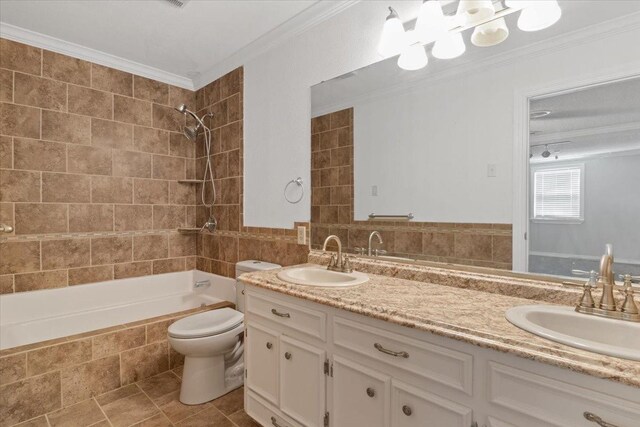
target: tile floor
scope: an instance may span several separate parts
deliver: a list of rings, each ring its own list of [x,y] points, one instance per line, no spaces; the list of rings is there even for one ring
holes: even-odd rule
[[[238,389],[211,402],[195,406],[185,405],[179,402],[179,392],[181,381],[181,367],[112,391],[96,397],[17,425],[23,427],[59,427],[63,426],[76,427],[127,427],[131,426],[142,427],[260,427],[243,410],[243,388]]]

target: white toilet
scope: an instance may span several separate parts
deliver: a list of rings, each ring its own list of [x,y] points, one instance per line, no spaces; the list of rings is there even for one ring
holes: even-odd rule
[[[244,329],[244,284],[236,281],[236,310],[228,308],[207,311],[183,318],[170,325],[168,329],[168,340],[173,349],[185,356],[184,368],[180,396],[180,401],[185,404],[192,405],[200,404],[212,400],[241,386],[244,378],[243,349],[242,336]],[[280,268],[280,265],[254,260],[249,260],[236,263],[236,277],[244,273]]]

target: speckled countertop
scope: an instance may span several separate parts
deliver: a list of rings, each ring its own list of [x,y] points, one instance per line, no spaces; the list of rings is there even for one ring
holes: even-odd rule
[[[422,330],[482,347],[509,353],[525,358],[629,385],[640,388],[640,362],[602,355],[581,350],[541,338],[518,328],[507,321],[504,314],[508,308],[521,305],[540,304],[522,287],[515,293],[527,293],[526,298],[472,289],[467,286],[456,287],[451,284],[459,273],[443,269],[437,269],[448,272],[450,282],[442,285],[368,273],[370,281],[362,285],[340,289],[308,287],[290,284],[277,278],[277,270],[246,274],[241,277],[244,282],[266,289],[408,327]],[[403,269],[388,262],[394,270]],[[568,296],[575,296],[575,290],[570,290]],[[366,271],[367,267],[361,266],[357,271]],[[384,267],[384,263],[375,263]],[[535,289],[528,292],[535,294]]]

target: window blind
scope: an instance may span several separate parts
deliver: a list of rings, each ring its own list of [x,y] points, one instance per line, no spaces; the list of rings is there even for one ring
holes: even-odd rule
[[[534,172],[534,218],[539,219],[582,219],[581,180],[582,171],[580,167],[573,166],[564,168],[538,170]]]

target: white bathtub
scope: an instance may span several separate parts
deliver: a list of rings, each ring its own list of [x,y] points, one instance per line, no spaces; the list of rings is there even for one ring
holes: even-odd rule
[[[235,280],[195,270],[102,282],[93,284],[4,295],[0,295],[0,349],[9,348],[91,331],[182,311],[223,301],[236,302]],[[210,286],[194,289],[195,281],[210,279]]]

